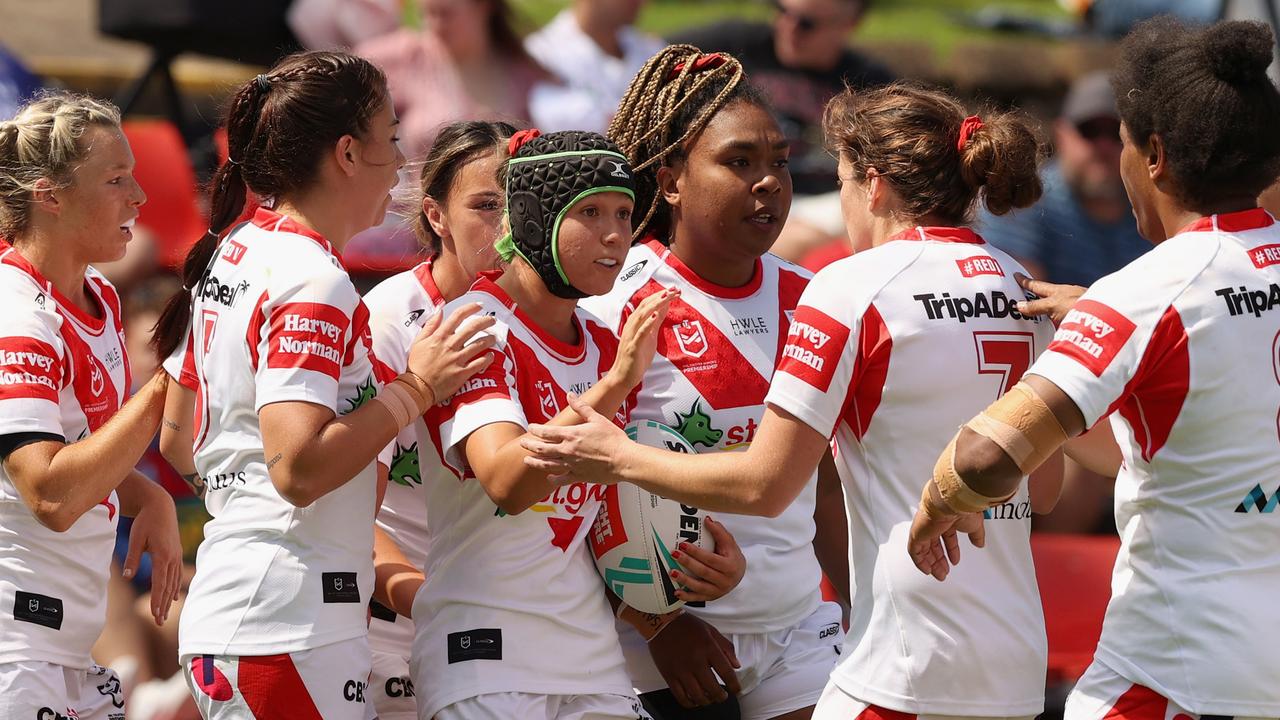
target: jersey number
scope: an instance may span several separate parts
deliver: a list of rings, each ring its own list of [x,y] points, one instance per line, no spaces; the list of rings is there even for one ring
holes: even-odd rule
[[[977,359],[977,370],[980,375],[997,375],[1001,377],[1001,387],[999,395],[1006,393],[1020,380],[1034,359],[1034,334],[1025,332],[974,331],[973,335]]]

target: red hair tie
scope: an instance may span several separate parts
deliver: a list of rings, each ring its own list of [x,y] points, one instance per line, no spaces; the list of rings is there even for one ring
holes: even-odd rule
[[[957,149],[963,152],[973,135],[985,125],[978,115],[972,115],[965,118],[960,126],[959,137],[957,143]]]
[[[722,66],[726,63],[726,59],[721,53],[712,53],[698,58],[693,62],[691,72],[696,73],[710,69],[714,69]],[[668,82],[675,79],[685,68],[685,63],[682,62],[677,64],[671,71],[666,79]]]
[[[535,128],[528,129],[519,131],[512,135],[508,144],[508,155],[513,158],[517,151],[526,143],[541,135],[540,129]]]

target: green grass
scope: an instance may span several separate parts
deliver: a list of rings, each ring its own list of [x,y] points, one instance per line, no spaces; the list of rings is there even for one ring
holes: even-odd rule
[[[1061,18],[1067,16],[1056,0],[1003,0],[993,3],[989,0],[878,0],[855,36],[864,42],[918,42],[929,46],[941,57],[948,56],[957,44],[978,40],[998,41],[1011,36],[972,28],[961,22],[964,16],[991,5],[1034,16]],[[651,0],[644,10],[638,24],[645,30],[659,35],[729,17],[768,19],[772,14],[769,3],[753,0]],[[567,0],[513,0],[528,26],[539,27],[567,4]]]

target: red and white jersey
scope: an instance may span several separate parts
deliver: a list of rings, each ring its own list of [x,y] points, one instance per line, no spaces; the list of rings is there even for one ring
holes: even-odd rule
[[[490,367],[467,382],[451,400],[432,409],[427,416],[447,464],[458,472],[450,478],[434,472],[423,472],[431,540],[426,563],[426,583],[415,599],[414,682],[421,716],[429,717],[451,703],[485,693],[510,692],[569,695],[611,693],[630,695],[632,691],[603,585],[587,547],[587,537],[603,495],[603,486],[583,482],[557,488],[520,515],[507,515],[493,503],[465,464],[463,443],[472,432],[496,422],[522,426],[551,420],[566,405],[567,392],[584,393],[612,366],[618,342],[610,328],[580,308],[574,316],[581,340],[574,346],[554,338],[533,323],[489,274],[481,277],[466,294],[442,308],[446,314],[463,304],[477,302],[498,321],[488,332],[497,338]]]
[[[825,436],[834,436],[849,520],[852,611],[843,656],[831,679],[847,694],[868,703],[907,713],[999,717],[1035,715],[1042,711],[1047,650],[1043,619],[1029,545],[1030,503],[1025,481],[1011,500],[987,512],[985,549],[975,549],[962,538],[963,560],[942,584],[918,571],[909,558],[906,541],[922,488],[939,454],[962,425],[1012,387],[1051,340],[1052,324],[1021,317],[1013,305],[1025,296],[1012,277],[1022,269],[1016,261],[965,228],[914,228],[884,244],[827,266],[816,275],[800,301],[768,400]]]
[[[424,474],[438,474],[443,479],[456,480],[456,476],[442,464],[436,442],[421,417],[399,432],[386,461],[389,467],[389,479],[383,502],[377,516],[377,525],[392,538],[415,567],[422,568],[426,566],[428,541],[427,495],[423,480]],[[370,313],[370,326],[375,357],[389,368],[389,372],[398,374],[406,369],[409,348],[427,320],[445,303],[431,275],[432,262],[428,260],[379,284],[363,297]],[[414,635],[412,619],[397,616],[392,619],[373,618],[369,628],[370,645],[374,651],[392,653],[408,658]]]
[[[643,380],[631,419],[659,421],[677,430],[700,452],[746,450],[763,418],[769,384],[781,352],[793,312],[811,274],[770,254],[758,261],[752,279],[743,287],[726,289],[701,278],[659,242],[652,240],[632,247],[624,270],[609,295],[584,300],[582,305],[602,318],[618,333],[635,307],[647,296],[674,286],[682,293],[672,305],[659,335],[657,354]],[[813,550],[816,475],[793,504],[777,518],[715,513],[737,540],[748,562],[742,584],[722,598],[690,611],[713,623],[721,632],[737,634],[768,633],[792,627],[813,613],[821,601],[821,571]]]
[[[1280,628],[1269,622],[1280,590],[1280,482],[1280,226],[1266,211],[1256,209],[1200,219],[1123,269],[1094,283],[1063,320],[1051,346],[1029,371],[1050,380],[1072,398],[1090,426],[1108,413],[1125,460],[1115,486],[1115,513],[1122,544],[1113,575],[1113,589],[1096,658],[1124,678],[1150,688],[1196,714],[1280,717],[1280,688],[1274,680],[1280,661]]]
[[[354,478],[303,509],[281,498],[268,474],[257,413],[264,405],[279,402],[308,402],[344,415],[374,397],[380,387],[371,358],[368,313],[335,252],[323,236],[271,210],[259,209],[250,222],[239,225],[225,238],[195,294],[189,340],[165,364],[171,375],[196,383],[195,463],[206,484],[205,503],[212,517],[206,526],[180,628],[181,654],[260,655],[296,652],[364,635],[373,575],[371,559],[376,473],[373,461]]]
[[[122,328],[120,301],[115,289],[91,267],[83,281],[87,296],[97,305],[101,317],[94,318],[67,299],[14,249],[0,241],[0,369],[0,434],[45,433],[74,443],[100,428],[120,407],[132,387]],[[118,502],[114,491],[97,506],[85,513],[64,533],[56,533],[37,521],[0,463],[0,662],[41,661],[76,668],[91,666],[90,651],[105,624],[105,597],[118,517]]]

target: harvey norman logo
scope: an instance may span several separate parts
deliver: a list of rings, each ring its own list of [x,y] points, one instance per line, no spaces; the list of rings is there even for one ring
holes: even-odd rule
[[[1048,349],[1072,357],[1099,377],[1118,353],[1135,330],[1135,324],[1109,306],[1090,300],[1081,300],[1067,313]]]
[[[779,369],[799,379],[824,392],[828,390],[839,359],[849,335],[849,329],[823,312],[808,306],[800,306],[795,312],[788,333],[787,342],[783,349]]]
[[[320,303],[289,303],[276,308],[272,314],[271,341],[268,358],[268,367],[275,368],[299,367],[324,373],[337,378],[343,360],[342,341],[350,322],[349,318],[338,308]]]

